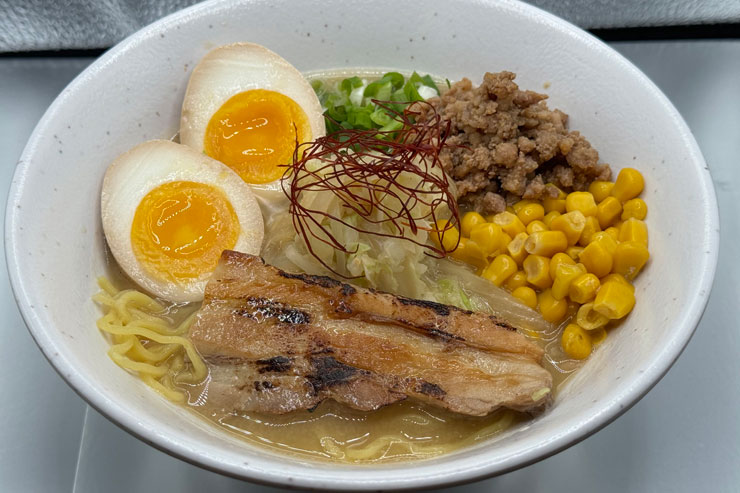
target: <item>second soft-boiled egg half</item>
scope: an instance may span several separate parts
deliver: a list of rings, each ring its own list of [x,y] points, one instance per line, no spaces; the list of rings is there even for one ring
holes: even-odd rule
[[[152,140],[139,145],[117,158],[109,167],[105,175],[101,195],[101,213],[104,232],[111,251],[121,268],[133,281],[159,297],[176,302],[197,301],[203,298],[205,285],[217,265],[223,250],[230,249],[258,255],[264,235],[262,214],[250,187],[234,172],[223,164],[189,147],[165,140]]]
[[[296,144],[312,141],[325,134],[325,126],[320,103],[312,87],[299,71],[283,58],[260,45],[249,43],[237,43],[219,47],[208,53],[193,70],[184,99],[181,118],[180,139],[182,143],[226,164],[255,189],[260,190],[275,188],[286,169],[284,165],[291,163]]]

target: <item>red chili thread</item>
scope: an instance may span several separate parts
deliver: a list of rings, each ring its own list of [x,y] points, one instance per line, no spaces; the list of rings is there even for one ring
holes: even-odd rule
[[[310,242],[313,238],[347,254],[356,253],[347,249],[329,230],[324,221],[334,221],[361,233],[383,237],[393,237],[409,241],[425,249],[427,254],[442,258],[449,252],[442,246],[445,233],[460,223],[457,203],[439,158],[441,150],[448,146],[446,139],[450,129],[450,122],[442,119],[431,104],[417,101],[400,112],[392,106],[398,102],[372,100],[402,124],[402,129],[393,131],[343,129],[310,142],[296,146],[291,164],[283,175],[282,188],[290,203],[289,210],[295,230],[304,238],[308,250],[322,265],[335,274],[346,277],[325,263],[315,252]],[[342,211],[335,214],[305,207],[300,198],[306,192],[321,192],[332,193],[339,198],[342,207],[356,213],[361,219],[356,226],[342,219]],[[433,225],[430,234],[437,233],[439,240],[436,245],[424,244],[406,233],[416,234],[420,228],[417,221],[428,220],[435,226],[439,216],[441,207],[450,212],[452,216],[442,230]],[[363,221],[372,224],[389,223],[391,232],[387,234],[362,227]],[[409,174],[418,177],[418,185],[406,185],[396,182],[400,174]],[[416,105],[424,104],[430,108],[425,119],[416,119],[421,114]],[[429,212],[418,215],[414,212],[418,204],[428,206]]]

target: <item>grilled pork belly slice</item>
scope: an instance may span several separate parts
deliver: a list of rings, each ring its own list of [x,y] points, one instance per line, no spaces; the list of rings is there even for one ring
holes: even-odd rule
[[[264,263],[262,258],[226,250],[205,291],[205,300],[188,335],[211,368],[208,403],[228,410],[279,413],[312,408],[328,397],[362,411],[374,409],[410,397],[462,414],[482,416],[502,407],[531,412],[542,409],[549,401],[552,377],[541,365],[543,349],[527,340],[512,327],[490,315],[462,310],[451,306],[364,289],[326,277],[287,273]]]

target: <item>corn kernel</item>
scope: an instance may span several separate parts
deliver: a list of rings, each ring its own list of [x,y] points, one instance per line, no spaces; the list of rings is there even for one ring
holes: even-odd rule
[[[605,198],[609,196],[614,186],[614,182],[604,181],[593,181],[589,187],[588,190],[593,196],[596,202],[598,203],[602,202]]]
[[[515,291],[517,288],[522,287],[527,285],[526,274],[524,271],[519,270],[510,276],[505,283],[505,287],[511,292]]]
[[[510,244],[513,239],[509,234],[505,233],[502,234],[501,248],[504,249]]]
[[[623,276],[628,280],[632,280],[641,270],[649,258],[649,251],[643,244],[633,241],[627,241],[619,243],[613,257],[613,264],[612,271]]]
[[[564,318],[567,312],[568,307],[568,303],[566,299],[556,299],[549,288],[540,293],[539,298],[539,310],[545,320],[552,323],[558,322]]]
[[[529,255],[523,262],[523,268],[527,275],[527,281],[534,286],[543,289],[550,287],[552,283],[549,273],[549,259],[546,257],[538,255]]]
[[[593,235],[591,242],[594,243],[600,243],[606,250],[612,256],[616,250],[617,242],[609,233],[605,232],[600,232]]]
[[[584,249],[584,247],[576,246],[571,246],[566,249],[565,253],[569,255],[571,258],[577,261],[579,259],[580,255]]]
[[[528,233],[518,233],[508,244],[506,248],[509,255],[515,260],[517,264],[521,265],[524,260],[528,254],[525,248],[525,244],[528,238]]]
[[[595,216],[597,212],[597,206],[592,194],[588,192],[571,192],[566,198],[566,209],[569,213],[576,210],[582,212],[586,216]]]
[[[551,223],[554,218],[560,216],[561,214],[560,212],[556,211],[549,211],[544,217],[542,221],[548,229],[549,228],[550,228]]]
[[[594,216],[590,216],[586,218],[586,222],[584,228],[579,239],[578,244],[584,247],[590,243],[592,239],[595,234],[601,232],[601,228],[599,224],[598,219]]]
[[[627,286],[618,282],[609,282],[601,287],[593,303],[593,309],[599,313],[610,319],[620,319],[627,315],[633,308],[635,304],[635,296],[633,291]]]
[[[550,276],[554,281],[557,273],[557,267],[561,264],[575,265],[577,262],[564,252],[560,252],[553,255],[550,261]]]
[[[559,198],[555,199],[551,198],[545,198],[542,202],[544,209],[546,213],[555,212],[561,213],[561,214],[566,212],[566,203],[565,198]]]
[[[512,294],[515,298],[519,299],[525,305],[535,310],[537,306],[537,295],[535,291],[531,288],[526,286],[520,286],[513,291]]]
[[[647,214],[647,205],[644,200],[638,198],[634,198],[629,200],[624,204],[623,211],[621,215],[621,220],[626,220],[630,218],[634,218],[640,220],[644,220]]]
[[[463,237],[470,237],[471,231],[476,225],[482,224],[486,222],[485,218],[481,214],[474,212],[468,212],[462,217],[461,224],[461,232]]]
[[[633,218],[626,219],[619,229],[619,242],[630,241],[635,241],[640,243],[647,247],[648,245],[648,232],[647,225],[641,220]]]
[[[512,206],[507,206],[505,209],[505,211],[513,214],[516,214],[516,212]]]
[[[607,228],[603,231],[605,232],[611,236],[615,241],[615,242],[618,241],[619,231],[619,229],[613,226]]]
[[[592,348],[591,336],[582,328],[575,324],[568,324],[564,330],[561,339],[561,345],[566,354],[572,358],[581,360],[586,358],[591,354]]]
[[[569,264],[565,262],[561,262],[557,267],[555,271],[555,277],[553,278],[552,291],[553,297],[557,299],[564,299],[568,295],[571,282],[582,275],[587,273],[586,268],[581,264]]]
[[[517,216],[510,212],[507,211],[494,215],[492,219],[492,222],[499,225],[505,233],[509,234],[512,238],[518,234],[526,230],[525,226]]]
[[[569,296],[572,301],[583,304],[593,300],[600,286],[600,283],[598,277],[592,273],[587,273],[579,276],[570,283],[569,292]]]
[[[576,317],[576,321],[579,326],[586,330],[594,330],[603,327],[609,322],[608,318],[593,309],[593,303],[586,303],[579,308]]]
[[[588,332],[591,337],[592,343],[593,346],[597,346],[606,340],[607,336],[607,331],[603,326],[602,328],[596,329]]]
[[[540,231],[546,231],[549,229],[542,220],[534,220],[527,224],[526,229],[527,233],[531,235],[533,233]]]
[[[642,175],[638,170],[631,168],[624,168],[619,173],[614,186],[610,194],[619,200],[623,203],[638,196],[642,191],[644,187],[644,179]]]
[[[569,247],[575,245],[578,241],[586,223],[586,218],[581,211],[572,211],[565,214],[562,214],[551,221],[550,229],[554,231],[562,231],[566,235]]]
[[[609,282],[616,282],[627,286],[634,292],[635,289],[633,285],[627,281],[623,275],[615,273],[612,273],[600,279],[601,286]]]
[[[437,245],[442,247],[447,252],[451,252],[455,250],[459,242],[460,236],[458,229],[447,220],[438,220],[436,223],[436,232],[434,232],[430,235],[432,239]]]
[[[531,255],[538,255],[550,257],[556,253],[564,251],[568,247],[566,235],[561,231],[541,231],[530,234],[525,243],[525,250]]]
[[[497,286],[501,286],[507,279],[517,271],[517,264],[512,258],[505,254],[501,254],[496,256],[493,260],[483,271],[482,276],[492,282]]]
[[[519,211],[524,207],[530,204],[534,204],[538,202],[528,199],[523,199],[511,205],[513,213],[518,215]]]
[[[611,272],[613,264],[613,257],[600,242],[592,242],[584,249],[579,258],[580,262],[586,267],[587,271],[600,278],[605,276]]]
[[[525,226],[534,221],[543,219],[545,214],[544,207],[538,203],[533,202],[525,205],[520,208],[517,212],[517,216]]]
[[[503,241],[503,232],[500,226],[493,223],[487,222],[476,225],[472,229],[470,235],[470,239],[476,242],[484,251],[488,255],[500,249]]]
[[[457,249],[450,253],[452,257],[463,262],[473,265],[479,268],[485,267],[487,263],[486,259],[487,255],[485,251],[474,241],[464,237],[460,237],[460,242]]]
[[[606,228],[612,225],[622,212],[623,208],[621,202],[614,197],[609,196],[598,204],[596,217],[597,217],[601,228]]]

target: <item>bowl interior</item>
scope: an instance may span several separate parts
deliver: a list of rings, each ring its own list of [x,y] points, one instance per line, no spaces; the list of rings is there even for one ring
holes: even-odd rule
[[[99,410],[148,442],[188,460],[222,472],[265,482],[329,488],[393,488],[459,482],[508,470],[550,454],[595,431],[644,394],[669,367],[689,339],[706,302],[716,260],[718,234],[715,201],[710,178],[691,134],[671,104],[639,71],[606,46],[564,22],[524,4],[432,0],[421,4],[386,0],[371,2],[324,0],[320,2],[256,1],[242,3],[227,0],[196,6],[146,28],[104,55],[64,91],[37,127],[17,171],[9,198],[6,237],[10,274],[21,310],[37,342],[62,376]],[[94,325],[100,309],[91,302],[97,276],[105,273],[105,249],[99,214],[99,192],[105,168],[116,156],[146,139],[171,137],[177,132],[181,102],[191,69],[210,48],[237,40],[262,43],[305,71],[342,67],[384,67],[427,72],[454,80],[466,76],[478,83],[485,71],[513,70],[521,87],[541,91],[548,83],[549,105],[570,114],[570,128],[580,130],[614,169],[633,165],[645,174],[652,259],[636,285],[638,305],[561,392],[553,409],[496,440],[429,461],[358,468],[288,458],[243,442],[159,397],[136,378],[116,367],[106,355],[107,343]],[[692,228],[678,226],[676,216]]]

